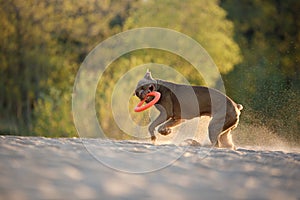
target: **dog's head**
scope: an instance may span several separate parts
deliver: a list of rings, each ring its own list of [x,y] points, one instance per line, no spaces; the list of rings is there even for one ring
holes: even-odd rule
[[[151,73],[148,69],[143,79],[140,80],[137,85],[135,91],[135,95],[141,100],[143,100],[149,92],[156,91],[157,87],[157,81],[156,80],[152,78]],[[154,97],[150,96],[146,99],[146,103],[147,103],[153,100]]]

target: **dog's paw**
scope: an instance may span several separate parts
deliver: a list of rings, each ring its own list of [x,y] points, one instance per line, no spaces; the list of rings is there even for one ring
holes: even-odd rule
[[[154,145],[156,141],[156,136],[154,134],[152,137],[151,135],[151,140]]]
[[[169,128],[163,128],[157,131],[162,135],[167,135],[171,133],[171,129]]]

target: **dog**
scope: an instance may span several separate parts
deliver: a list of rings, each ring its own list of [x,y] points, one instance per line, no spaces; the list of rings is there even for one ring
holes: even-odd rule
[[[157,126],[158,126],[158,132],[163,135],[167,135],[171,133],[171,128],[176,126],[185,121],[196,117],[207,116],[211,117],[208,128],[209,138],[213,146],[221,148],[227,148],[235,150],[236,148],[232,139],[231,131],[237,127],[239,120],[240,112],[243,108],[242,104],[237,104],[227,96],[217,90],[202,86],[193,86],[181,84],[178,84],[158,79],[153,79],[150,71],[147,71],[143,79],[140,80],[137,85],[135,91],[135,95],[141,100],[145,99],[148,93],[155,91],[159,92],[161,96],[159,100],[155,105],[156,109],[158,109],[160,113],[158,117],[149,125],[148,130],[152,140],[155,144],[156,137],[154,133]],[[154,97],[148,96],[145,102],[148,103],[153,100]]]

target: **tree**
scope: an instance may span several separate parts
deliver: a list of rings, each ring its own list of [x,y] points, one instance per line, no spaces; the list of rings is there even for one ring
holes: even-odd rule
[[[46,90],[46,81],[49,70],[55,64],[50,60],[55,60],[55,56],[52,53],[55,46],[53,41],[49,32],[44,32],[48,25],[46,20],[51,10],[47,7],[47,3],[42,1],[21,1],[17,0],[5,1],[0,1],[1,6],[0,11],[1,21],[2,27],[0,31],[1,38],[0,51],[1,58],[0,69],[0,92],[1,90],[0,105],[1,113],[0,118],[2,118],[5,124],[10,124],[5,128],[18,132],[19,128],[24,132],[32,129],[32,116],[34,103],[41,93]],[[50,54],[54,58],[49,58]]]
[[[200,43],[211,56],[222,74],[226,74],[233,69],[234,65],[241,61],[240,49],[233,39],[233,26],[232,22],[226,19],[226,12],[218,4],[218,0],[206,1],[195,1],[189,0],[185,1],[175,0],[167,0],[162,2],[157,0],[153,0],[151,1],[139,1],[132,6],[131,13],[125,24],[125,29],[151,26],[169,28],[185,34],[191,37]]]
[[[51,34],[57,42],[63,61],[60,65],[60,68],[53,71],[54,76],[50,79],[54,81],[50,84],[48,93],[43,97],[39,99],[36,105],[35,116],[36,118],[34,131],[38,134],[50,136],[78,136],[74,126],[71,105],[73,86],[76,74],[79,67],[87,55],[98,42],[119,31],[122,25],[123,17],[126,17],[126,6],[128,6],[128,0],[121,3],[117,1],[109,1],[93,0],[88,2],[84,1],[75,4],[71,1],[59,1],[49,5],[55,8],[53,13],[54,17],[50,20],[54,27],[59,27],[59,29],[55,29]]]
[[[104,1],[99,0],[85,1],[75,3],[71,1],[43,1],[31,0],[27,1],[13,0],[0,0],[0,21],[1,25],[0,36],[0,56],[1,60],[0,67],[0,128],[2,133],[27,134],[43,134],[59,136],[76,135],[71,115],[71,100],[72,88],[77,69],[89,51],[95,46],[97,42],[120,30],[120,23],[112,23],[113,19],[118,15],[120,19],[125,16],[123,9],[129,3],[125,1],[121,4],[116,4],[116,1]],[[56,133],[49,133],[49,130],[56,130]],[[65,125],[58,129],[58,124]],[[74,133],[69,131],[74,129]]]
[[[300,127],[299,115],[300,75],[299,61],[300,53],[299,45],[300,43],[300,31],[299,14],[300,4],[298,1],[290,0],[284,2],[273,0],[244,1],[242,2],[235,0],[223,0],[221,5],[228,13],[228,18],[234,22],[235,28],[235,38],[241,48],[244,59],[241,63],[237,65],[233,71],[226,76],[228,92],[235,98],[242,102],[248,110],[252,109],[256,113],[260,113],[262,122],[269,127],[276,133],[284,136],[294,141],[300,141],[299,133]]]

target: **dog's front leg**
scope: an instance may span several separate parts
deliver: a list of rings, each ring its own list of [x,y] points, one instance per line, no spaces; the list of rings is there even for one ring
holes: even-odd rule
[[[181,119],[176,119],[172,118],[170,119],[166,122],[166,123],[162,125],[158,128],[158,132],[163,135],[167,135],[171,133],[171,128],[176,126],[183,122],[185,120]]]
[[[152,143],[153,142],[155,142],[156,138],[155,134],[154,133],[156,127],[161,124],[165,122],[168,118],[166,111],[161,105],[158,104],[154,106],[156,106],[156,107],[160,112],[159,116],[150,124],[148,129],[151,136]]]

